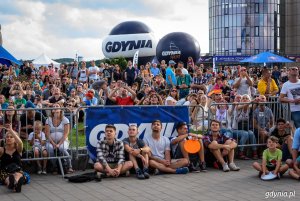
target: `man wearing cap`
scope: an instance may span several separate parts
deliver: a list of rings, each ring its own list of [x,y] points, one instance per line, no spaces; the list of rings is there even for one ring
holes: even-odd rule
[[[161,69],[157,68],[157,64],[155,63],[153,63],[150,69],[150,71],[153,76],[154,77],[160,74],[160,70]]]
[[[241,67],[239,70],[239,77],[235,79],[233,86],[233,88],[236,88],[237,90],[237,94],[242,95],[246,94],[251,96],[251,87],[253,86],[253,82],[251,78],[249,76],[245,67]]]
[[[173,70],[174,69],[174,65],[177,64],[172,60],[170,60],[169,63],[169,65],[166,70],[166,76],[167,88],[170,89],[176,86],[177,81],[176,78],[175,74]]]
[[[295,127],[298,128],[300,127],[300,81],[298,77],[299,73],[299,69],[296,67],[290,67],[288,72],[288,76],[289,80],[283,84],[282,89],[280,93],[280,101],[284,103],[290,103],[291,117],[294,122]]]

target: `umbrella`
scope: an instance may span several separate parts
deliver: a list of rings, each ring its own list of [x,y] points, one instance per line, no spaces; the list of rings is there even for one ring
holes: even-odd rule
[[[286,58],[269,52],[262,52],[262,53],[255,55],[246,59],[241,60],[240,62],[245,63],[288,63],[295,62]]]

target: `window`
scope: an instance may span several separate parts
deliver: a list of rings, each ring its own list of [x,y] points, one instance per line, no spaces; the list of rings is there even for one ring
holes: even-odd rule
[[[254,36],[258,37],[259,35],[259,26],[255,26],[255,31]]]
[[[225,27],[224,33],[224,37],[227,38],[229,37],[229,27]]]
[[[229,14],[229,4],[225,4],[224,10],[224,14],[227,15]]]
[[[255,13],[259,13],[259,3],[255,3]]]

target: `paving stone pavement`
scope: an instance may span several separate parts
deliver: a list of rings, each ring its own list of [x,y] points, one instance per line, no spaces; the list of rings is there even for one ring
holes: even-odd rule
[[[62,200],[69,201],[85,200],[86,201],[100,200],[109,201],[107,200],[118,201],[136,200],[138,201],[165,200],[178,201],[176,200],[192,201],[199,200],[204,201],[221,200],[232,200],[234,201],[247,200],[251,201],[256,200],[265,200],[269,193],[270,200],[300,200],[300,181],[292,180],[286,173],[280,180],[268,181],[262,181],[257,177],[258,173],[250,167],[253,161],[238,161],[235,162],[242,168],[239,172],[231,172],[225,173],[218,170],[210,169],[205,173],[190,173],[186,175],[172,175],[168,174],[153,176],[148,180],[138,180],[133,176],[127,178],[123,177],[115,179],[110,178],[104,179],[98,183],[94,181],[80,184],[69,183],[58,175],[48,175],[46,176],[32,175],[31,184],[23,186],[22,193],[13,193],[3,186],[0,187],[0,201],[10,201],[14,200],[19,201],[58,201]],[[296,194],[290,198],[284,195],[290,192]]]

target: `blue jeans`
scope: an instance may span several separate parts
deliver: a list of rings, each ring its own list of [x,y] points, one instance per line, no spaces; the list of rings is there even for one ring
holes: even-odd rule
[[[293,121],[296,128],[299,128],[300,126],[300,111],[294,111],[296,112],[291,112],[291,118]]]

